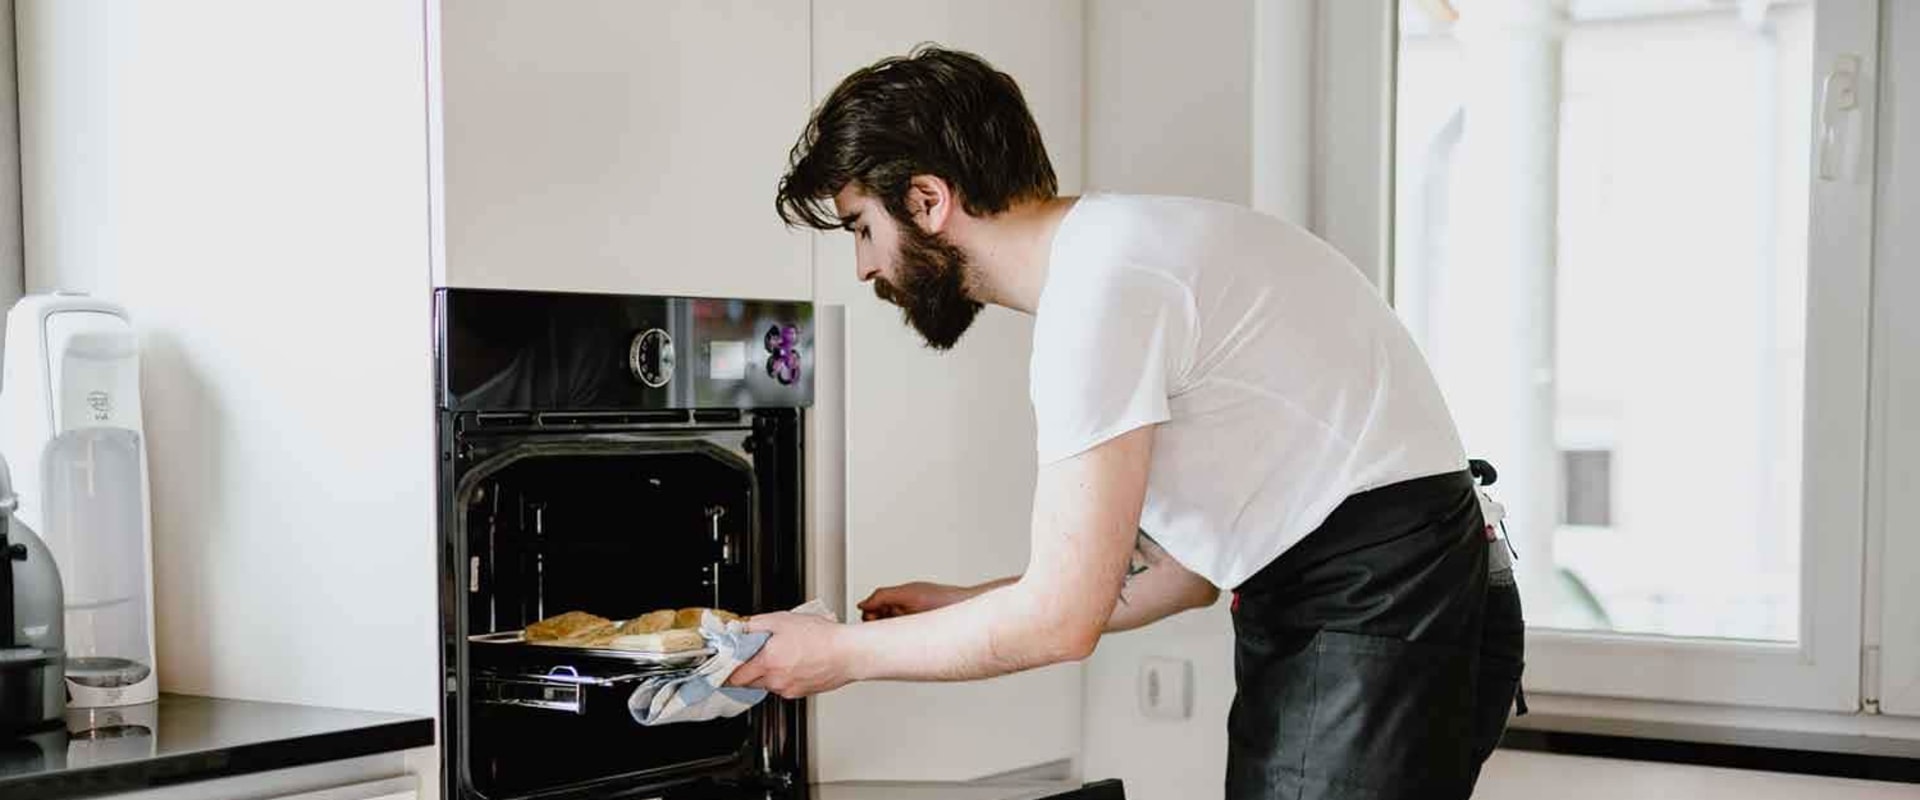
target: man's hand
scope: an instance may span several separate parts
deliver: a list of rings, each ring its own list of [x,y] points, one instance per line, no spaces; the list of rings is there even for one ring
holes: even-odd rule
[[[925,582],[915,582],[901,585],[885,587],[876,590],[856,606],[862,611],[863,620],[872,620],[911,615],[944,607],[971,597],[981,590],[977,587],[965,587]]]
[[[751,660],[737,668],[727,680],[726,685],[765,689],[783,698],[796,699],[837,689],[853,680],[841,640],[843,626],[838,622],[810,615],[781,612],[753,616],[745,622],[749,633],[771,633],[764,646]]]

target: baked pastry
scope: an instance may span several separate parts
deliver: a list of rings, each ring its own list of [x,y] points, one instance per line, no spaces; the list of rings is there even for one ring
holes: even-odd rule
[[[524,637],[527,642],[558,642],[591,636],[602,629],[613,627],[612,621],[583,611],[571,611],[530,624],[525,628]]]
[[[627,621],[618,628],[619,635],[629,635],[655,633],[673,628],[676,621],[676,612],[670,608],[651,612]]]
[[[621,635],[617,627],[611,621],[603,625],[595,626],[566,639],[559,640],[554,643],[576,647],[606,647],[617,637]]]
[[[670,629],[656,632],[613,636],[608,645],[617,649],[664,653],[668,653],[699,649],[705,646],[705,639],[697,630],[679,629]]]
[[[740,616],[722,609],[712,608],[691,607],[680,609],[676,612],[672,628],[677,629],[699,629],[703,612],[712,611],[723,623],[740,620]]]

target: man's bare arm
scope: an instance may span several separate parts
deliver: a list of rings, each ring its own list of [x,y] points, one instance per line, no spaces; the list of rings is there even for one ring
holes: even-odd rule
[[[1028,569],[1019,579],[951,605],[915,615],[877,620],[844,629],[856,679],[961,680],[989,677],[1087,657],[1114,613],[1134,549],[1151,450],[1153,426],[1126,433],[1070,459],[1041,467],[1033,517],[1033,540]]]
[[[1131,630],[1183,611],[1210,606],[1219,598],[1219,590],[1211,582],[1188,570],[1172,558],[1145,531],[1139,531],[1122,592],[1105,629],[1108,633]]]
[[[1126,573],[1120,597],[1104,629],[1108,633],[1135,629],[1183,611],[1211,606],[1218,600],[1221,591],[1207,580],[1188,570],[1171,557],[1145,531],[1139,531]],[[969,598],[1018,582],[1021,576],[1015,575],[960,589]]]

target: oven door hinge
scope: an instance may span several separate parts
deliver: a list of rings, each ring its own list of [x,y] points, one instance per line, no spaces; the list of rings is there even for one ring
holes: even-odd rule
[[[794,784],[792,775],[783,771],[773,771],[771,772],[763,772],[756,776],[756,781],[761,789],[773,791],[783,791],[791,789]]]
[[[1881,713],[1880,702],[1880,673],[1881,649],[1879,645],[1865,645],[1862,650],[1861,674],[1862,712],[1877,715]]]

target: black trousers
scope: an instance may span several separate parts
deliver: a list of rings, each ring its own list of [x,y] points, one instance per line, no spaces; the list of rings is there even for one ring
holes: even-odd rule
[[[1488,542],[1472,477],[1465,471],[1404,482],[1351,496],[1317,529],[1234,591],[1236,695],[1229,715],[1228,800],[1364,798],[1465,798],[1470,796],[1482,764],[1499,741],[1518,690],[1524,650],[1520,600],[1509,569],[1490,574]]]

